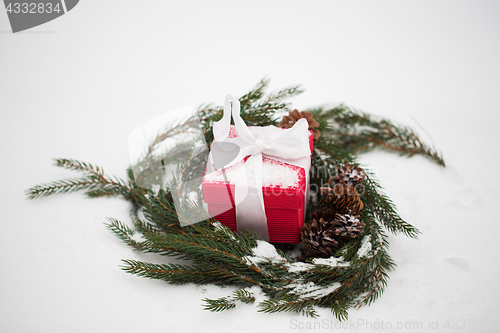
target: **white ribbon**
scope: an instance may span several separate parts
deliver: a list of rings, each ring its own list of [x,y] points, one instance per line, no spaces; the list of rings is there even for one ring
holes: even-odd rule
[[[230,142],[239,146],[240,152],[236,158],[219,169],[227,168],[243,160],[246,156],[250,156],[245,164],[247,178],[245,183],[235,184],[235,201],[236,217],[238,232],[247,229],[255,232],[261,236],[264,240],[268,241],[269,237],[262,190],[262,162],[263,156],[301,167],[305,169],[306,179],[305,203],[307,203],[309,180],[310,158],[311,152],[308,137],[308,123],[306,119],[299,119],[291,129],[282,129],[274,126],[258,127],[247,127],[240,115],[240,103],[230,95],[226,95],[223,118],[213,124],[213,133],[216,142]],[[239,137],[229,138],[231,114]],[[209,158],[210,165],[213,159]]]

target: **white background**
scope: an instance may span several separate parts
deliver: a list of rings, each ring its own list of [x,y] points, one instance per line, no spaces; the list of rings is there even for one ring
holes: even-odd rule
[[[316,326],[318,331],[333,331],[337,323],[327,310],[319,310],[321,317],[315,320],[292,314],[260,314],[254,306],[242,306],[228,312],[215,314],[202,310],[202,297],[216,298],[230,294],[231,288],[175,286],[130,275],[120,271],[121,259],[137,259],[163,263],[166,259],[135,253],[103,227],[107,216],[128,221],[128,204],[117,199],[86,199],[80,194],[64,195],[33,201],[26,200],[24,190],[36,184],[77,175],[52,166],[52,158],[74,158],[103,166],[108,174],[124,177],[128,159],[127,137],[132,130],[148,119],[185,105],[212,102],[220,105],[228,92],[240,97],[265,76],[271,78],[271,91],[293,84],[303,84],[307,92],[293,100],[294,106],[301,109],[328,103],[342,103],[414,127],[424,140],[442,151],[448,167],[443,168],[422,157],[407,158],[379,151],[362,156],[361,161],[375,169],[388,195],[396,202],[402,217],[423,231],[419,241],[392,235],[390,254],[398,265],[383,296],[370,306],[350,311],[350,321],[340,331],[382,331],[381,324],[404,325],[400,332],[445,331],[495,332],[500,323],[497,313],[500,305],[498,251],[499,220],[498,129],[500,98],[500,2],[491,1],[211,1],[200,2],[83,0],[69,13],[53,21],[22,33],[11,34],[5,9],[0,9],[0,90],[1,204],[0,257],[0,332],[166,332],[206,331],[215,332],[295,332]]]

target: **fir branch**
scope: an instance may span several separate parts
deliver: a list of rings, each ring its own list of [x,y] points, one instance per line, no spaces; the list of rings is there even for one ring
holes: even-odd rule
[[[343,321],[348,319],[348,309],[350,304],[349,303],[346,299],[337,299],[336,301],[331,303],[330,308],[330,309],[332,313],[339,321]]]
[[[264,78],[256,85],[256,86],[247,93],[239,98],[240,104],[242,109],[249,107],[255,102],[262,98],[264,95],[265,88],[269,85],[270,79]]]
[[[77,179],[69,179],[57,181],[52,182],[34,186],[26,191],[26,195],[27,195],[29,199],[34,199],[44,197],[51,195],[65,193],[69,193],[84,190],[92,190],[97,188],[102,187],[102,183],[98,180],[90,178],[79,178]]]
[[[363,264],[366,268],[367,275],[366,278],[367,283],[355,293],[358,295],[365,292],[365,294],[356,304],[358,308],[364,305],[368,305],[375,301],[379,297],[380,297],[387,285],[387,281],[389,278],[388,272],[394,269],[396,265],[388,253],[389,243],[386,235],[376,220],[366,219],[368,231],[371,235],[372,242],[372,246],[375,246],[375,250],[371,257],[366,259]]]
[[[110,218],[108,218],[108,223],[105,224],[108,229],[112,232],[120,239],[125,243],[132,246],[135,246],[137,242],[133,240],[132,240],[131,236],[133,236],[135,232],[135,231],[129,228],[128,226],[116,219]]]
[[[222,297],[218,299],[210,299],[206,298],[202,301],[206,303],[203,309],[215,312],[219,312],[231,309],[236,307],[237,302],[241,302],[245,304],[250,304],[255,302],[255,298],[252,293],[245,289],[241,289],[234,291],[232,297]]]
[[[86,190],[89,197],[114,196],[120,195],[129,200],[137,200],[137,194],[133,191],[132,187],[128,185],[123,181],[117,178],[106,177],[103,172],[103,169],[84,162],[66,159],[55,159],[56,166],[75,171],[82,172],[86,175],[81,178],[60,180],[35,186],[25,191],[29,199],[34,199],[56,194],[65,193],[69,193],[79,191]]]
[[[225,243],[221,243],[209,238],[199,235],[190,233],[174,234],[163,233],[161,234],[145,234],[145,236],[151,243],[151,247],[156,247],[160,249],[164,248],[165,249],[175,248],[176,252],[184,253],[194,257],[201,262],[206,261],[216,261],[228,264],[237,268],[246,268],[244,261],[240,258],[249,253],[244,250],[247,250],[236,245],[231,246]]]
[[[219,312],[231,309],[236,307],[235,301],[226,297],[221,297],[223,298],[215,299],[216,300],[206,298],[202,300],[206,303],[203,309],[208,310],[214,312]]]
[[[300,300],[296,297],[292,297],[287,294],[279,298],[272,299],[268,299],[263,301],[258,304],[259,309],[258,312],[268,313],[285,312],[297,312],[302,314],[308,317],[317,318],[318,314],[313,306],[314,302],[309,299],[304,300]]]
[[[267,97],[267,102],[275,102],[280,101],[284,99],[298,95],[304,92],[304,90],[298,85],[294,86],[292,86],[282,89],[276,93],[270,94],[268,98]]]
[[[322,137],[328,137],[333,139],[338,147],[348,152],[355,154],[365,153],[372,150],[377,147],[411,157],[418,154],[425,156],[442,166],[446,166],[442,155],[422,142],[411,128],[394,124],[390,121],[386,119],[378,119],[368,114],[353,110],[341,104],[340,106],[326,110],[320,107],[311,111],[320,125],[319,129],[322,133]]]
[[[256,285],[274,290],[284,290],[283,285],[290,283],[290,277],[281,278],[285,273],[282,267],[265,263],[260,266],[256,266],[245,260],[245,256],[251,254],[251,249],[255,244],[254,235],[236,235],[226,236],[226,231],[215,231],[201,224],[196,226],[196,232],[176,234],[158,232],[141,229],[140,231],[147,240],[141,244],[140,250],[146,252],[153,252],[166,255],[185,256],[196,261],[201,265],[211,267],[211,272],[219,277],[221,282],[228,284],[243,283]],[[222,238],[220,232],[224,233]]]
[[[72,170],[86,173],[93,176],[100,178],[104,176],[104,170],[98,166],[95,166],[91,164],[75,160],[69,159],[55,159],[55,165],[69,170]]]
[[[137,226],[143,222],[137,218],[134,225],[136,230],[131,229],[126,225],[118,220],[112,218],[108,218],[108,223],[105,224],[106,228],[112,232],[116,236],[124,243],[132,247],[136,250],[146,253],[158,253],[163,254],[164,250],[157,250],[151,247],[149,242],[145,241],[141,242],[136,241],[131,237],[138,232],[145,233],[144,229],[148,227],[141,228]],[[175,253],[173,256],[182,257]],[[153,232],[152,229],[147,229],[151,232]],[[184,259],[190,259],[188,258],[184,257]]]
[[[255,302],[255,298],[252,293],[245,289],[240,289],[233,292],[233,299],[241,302],[246,304],[250,304]]]
[[[123,260],[124,264],[122,268],[125,272],[133,274],[141,277],[166,281],[172,284],[180,284],[195,283],[199,284],[212,283],[216,283],[221,279],[221,275],[219,271],[210,268],[202,265],[161,264],[154,264],[133,260]]]
[[[141,207],[142,212],[147,220],[154,223],[157,227],[165,232],[175,233],[184,232],[181,227],[179,221],[172,199],[171,194],[161,190],[157,195],[150,195],[146,197]]]
[[[400,232],[412,238],[416,239],[421,232],[416,228],[402,219],[397,212],[394,204],[385,194],[381,192],[381,187],[374,177],[369,171],[365,169],[366,179],[365,177],[364,188],[365,192],[362,196],[362,200],[366,205],[365,212],[371,215],[375,219],[383,223],[383,224],[387,229],[396,234]]]

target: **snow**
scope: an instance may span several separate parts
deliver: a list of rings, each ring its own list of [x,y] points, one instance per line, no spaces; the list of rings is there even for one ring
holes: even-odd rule
[[[348,221],[352,223],[356,223],[359,222],[359,219],[354,216],[351,215],[351,217],[350,215]]]
[[[215,221],[212,225],[214,226],[216,230],[221,231],[231,231],[224,228],[227,228],[223,226],[219,221]],[[236,237],[235,237],[233,232],[232,231],[228,233],[229,237],[235,241],[237,241]]]
[[[273,245],[265,241],[257,240],[257,245],[252,251],[253,256],[247,256],[242,258],[249,264],[252,265],[257,265],[261,263],[270,261],[271,263],[278,264],[282,264],[286,262],[282,256],[280,256]]]
[[[337,257],[339,258],[331,257],[329,258],[317,258],[313,259],[312,263],[319,265],[323,265],[333,267],[348,267],[350,264],[350,262],[346,262],[343,257]]]
[[[198,202],[198,193],[194,191],[192,191],[188,193],[188,199],[192,201],[193,202]]]
[[[311,269],[315,267],[314,265],[308,263],[300,262],[294,262],[296,263],[291,263],[288,268],[288,271],[293,272],[303,272]]]
[[[371,240],[371,236],[369,235],[365,235],[367,236],[364,236],[361,242],[361,244],[357,252],[357,257],[361,258],[367,256],[370,251],[371,251],[372,247]]]
[[[302,284],[297,284],[291,292],[295,294],[300,296],[300,298],[304,299],[311,298],[318,299],[327,295],[338,289],[342,285],[339,283],[334,283],[328,287],[317,285],[313,282],[309,281],[309,282]]]
[[[0,235],[0,332],[199,332],[458,332],[491,333],[499,331],[500,268],[493,254],[500,252],[498,213],[500,174],[493,169],[500,161],[497,144],[500,140],[500,44],[500,3],[493,1],[359,1],[306,2],[147,2],[121,1],[116,16],[117,1],[81,1],[68,14],[21,34],[11,34],[6,12],[0,9],[0,102],[2,119],[0,123],[2,228]],[[360,156],[360,163],[370,166],[403,218],[423,232],[417,240],[389,233],[390,254],[397,266],[391,273],[385,293],[370,306],[349,310],[349,321],[339,324],[328,309],[318,309],[320,319],[307,318],[295,313],[266,314],[257,312],[256,304],[239,306],[227,312],[213,313],[203,310],[202,297],[214,299],[232,294],[238,287],[199,286],[170,284],[126,274],[120,268],[122,258],[160,263],[186,262],[131,250],[105,228],[106,217],[114,217],[131,226],[128,204],[116,198],[86,199],[80,194],[62,195],[34,201],[25,200],[24,190],[33,185],[78,175],[53,166],[52,158],[73,158],[103,166],[106,173],[125,178],[129,159],[127,139],[132,130],[150,119],[186,105],[209,103],[221,105],[227,92],[241,97],[265,75],[271,79],[270,92],[299,83],[307,92],[288,101],[297,109],[340,103],[414,127],[423,141],[442,150],[447,165],[445,169],[420,156],[409,158],[379,151]],[[382,323],[392,323],[392,329],[380,329]]]
[[[299,172],[300,168],[280,162],[265,158],[263,161],[262,168],[262,180],[263,186],[268,187],[291,188],[295,188],[299,186]],[[214,171],[205,175],[204,181],[209,183],[216,182],[224,182],[226,177],[229,182],[233,184],[241,183],[246,181],[247,172],[245,168],[245,163],[242,161],[222,171]]]
[[[257,240],[257,246],[252,249],[253,256],[249,256],[243,257],[244,261],[249,265],[255,265],[257,266],[262,263],[272,262],[271,263],[284,265],[291,272],[299,273],[316,267],[312,264],[301,262],[290,263],[278,254],[275,247],[271,244],[265,241]],[[313,282],[310,281],[305,283],[299,279],[296,282],[289,285],[290,292],[304,299],[309,298],[319,299],[329,294],[341,286],[341,283],[334,283],[329,286],[317,285]]]

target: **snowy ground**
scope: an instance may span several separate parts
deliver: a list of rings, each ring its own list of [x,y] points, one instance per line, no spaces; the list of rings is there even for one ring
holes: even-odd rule
[[[302,331],[405,332],[447,331],[452,332],[498,332],[500,299],[498,284],[500,273],[497,256],[500,227],[497,208],[499,176],[494,169],[500,160],[498,155],[500,91],[500,7],[498,2],[473,1],[355,1],[273,2],[255,1],[240,5],[235,2],[192,2],[173,5],[165,1],[83,1],[63,17],[23,33],[11,34],[5,10],[0,9],[0,121],[2,229],[0,233],[0,332],[197,332],[298,332]],[[398,265],[383,296],[371,306],[351,311],[349,321],[341,325],[324,309],[315,321],[295,314],[259,314],[253,306],[243,306],[217,315],[203,310],[201,299],[228,295],[231,290],[210,286],[171,286],[162,282],[143,279],[121,272],[120,259],[139,259],[160,262],[164,259],[132,252],[103,227],[107,216],[127,221],[128,205],[117,199],[87,200],[78,193],[28,202],[22,192],[33,185],[75,175],[51,166],[52,157],[74,158],[104,166],[107,173],[122,176],[128,163],[127,137],[135,127],[155,116],[186,105],[213,102],[221,104],[226,93],[241,95],[267,74],[274,89],[301,82],[308,91],[293,101],[298,108],[341,102],[414,127],[425,141],[441,149],[448,167],[442,168],[421,157],[405,158],[377,151],[361,157],[361,161],[375,170],[383,186],[399,208],[402,217],[423,231],[419,241],[392,235],[390,253]]]

